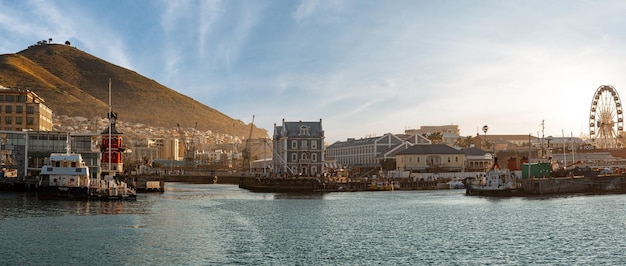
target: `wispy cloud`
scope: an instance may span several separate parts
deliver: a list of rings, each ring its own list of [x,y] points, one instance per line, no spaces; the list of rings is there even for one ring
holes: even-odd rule
[[[626,4],[619,1],[531,1],[515,2],[489,1],[480,3],[461,1],[285,1],[162,1],[158,2],[120,1],[105,2],[41,1],[0,1],[0,48],[13,53],[41,39],[70,40],[79,48],[106,60],[137,71],[232,117],[244,120],[255,112],[257,125],[270,129],[281,118],[300,120],[324,118],[328,140],[401,130],[408,125],[459,123],[463,134],[473,134],[477,126],[484,124],[501,133],[527,131],[524,126],[544,119],[555,124],[554,128],[579,127],[587,123],[589,97],[600,84],[613,84],[620,90],[626,87],[626,79],[623,75],[626,38],[624,31]]]
[[[292,14],[292,18],[297,21],[300,21],[308,17],[312,14],[313,14],[315,10],[319,3],[319,1],[317,0],[302,0],[300,3],[293,12]]]

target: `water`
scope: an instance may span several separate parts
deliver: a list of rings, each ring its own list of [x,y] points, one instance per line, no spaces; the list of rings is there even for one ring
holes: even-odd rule
[[[99,202],[41,201],[31,195],[5,192],[0,195],[0,264],[7,265],[308,265],[597,265],[624,265],[626,261],[626,195],[578,196],[524,199],[520,198],[495,199],[465,196],[461,190],[336,193],[317,195],[261,194],[239,189],[236,185],[203,185],[168,183],[163,194],[140,194],[136,202]]]

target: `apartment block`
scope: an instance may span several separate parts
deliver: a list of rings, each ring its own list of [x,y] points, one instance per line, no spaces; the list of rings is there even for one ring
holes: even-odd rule
[[[45,105],[43,99],[33,92],[29,90],[16,90],[0,87],[0,129],[4,130],[17,131],[29,130],[40,131],[52,131],[52,110]]]

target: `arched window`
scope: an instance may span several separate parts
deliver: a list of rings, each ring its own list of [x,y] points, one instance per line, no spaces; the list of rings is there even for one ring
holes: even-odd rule
[[[301,125],[299,129],[299,135],[302,136],[309,136],[310,134],[310,129],[309,127],[305,125]]]

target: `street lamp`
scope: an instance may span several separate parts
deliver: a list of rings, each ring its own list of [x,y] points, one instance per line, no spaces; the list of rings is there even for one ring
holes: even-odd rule
[[[485,147],[487,150],[488,146],[487,135],[486,135],[489,128],[487,125],[485,125],[482,127],[483,133],[484,131],[485,141]]]

